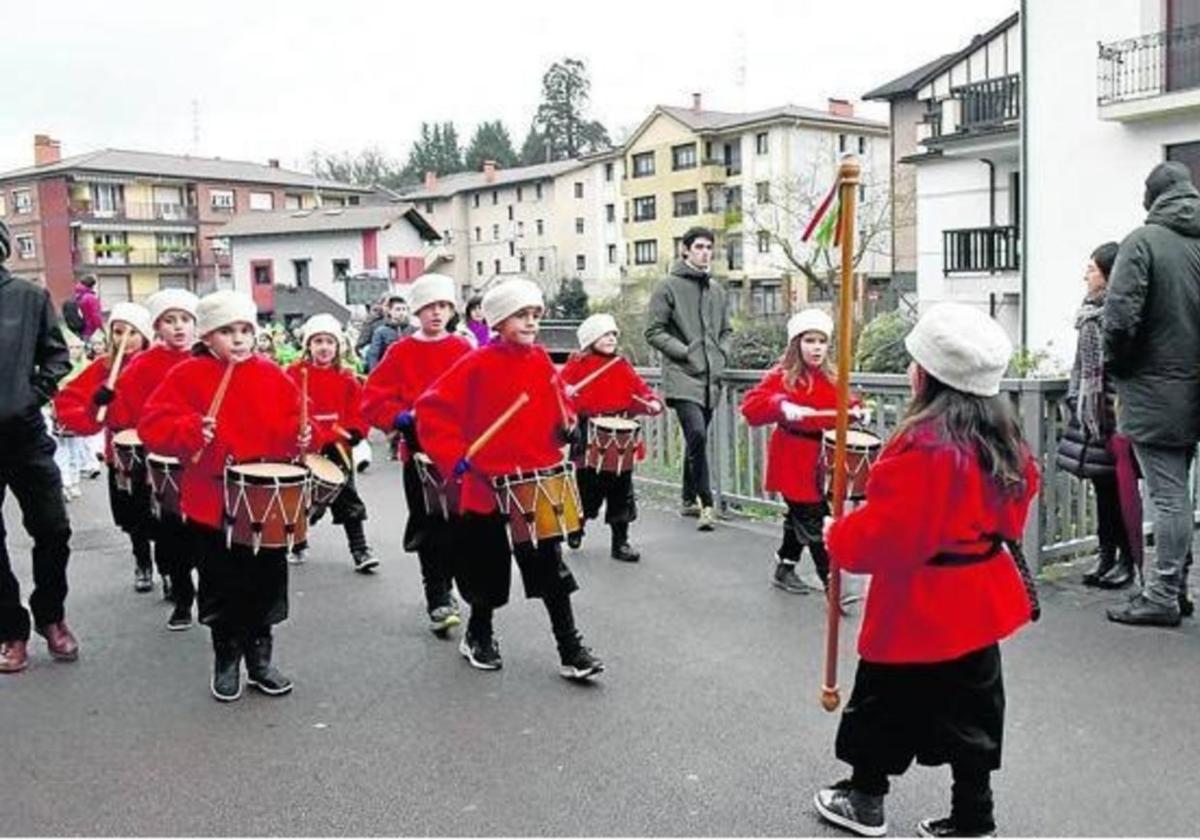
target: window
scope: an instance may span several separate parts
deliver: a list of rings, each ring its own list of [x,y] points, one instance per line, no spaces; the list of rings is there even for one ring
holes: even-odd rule
[[[540,201],[543,197],[543,186],[540,182],[535,185],[535,199]]]
[[[122,302],[128,302],[132,300],[130,277],[126,275],[102,275],[98,278],[97,291],[103,307],[110,308],[114,304]]]
[[[646,152],[644,153],[636,154],[632,156],[632,177],[637,178],[650,176],[654,175],[655,171],[654,152]]]
[[[577,199],[582,199],[584,196],[584,186],[583,182],[578,182],[574,182],[574,197]]]
[[[586,256],[582,254],[576,254],[576,271],[586,271]]]
[[[726,239],[726,252],[727,266],[729,270],[739,270],[743,268],[742,237],[740,234],[727,234]]]
[[[292,260],[296,288],[305,288],[310,285],[309,276],[310,260],[306,259]]]
[[[726,188],[724,197],[727,211],[742,211],[742,188],[738,186]]]
[[[863,136],[858,136],[858,152],[860,155],[865,154],[866,150],[866,138]]]
[[[656,217],[655,195],[634,198],[633,203],[633,220],[636,222],[654,220]]]
[[[498,205],[498,190],[492,190],[492,202],[493,206]]]
[[[508,250],[510,256],[515,256],[515,242],[511,240],[508,243]]]
[[[346,203],[350,206],[358,206],[360,202],[360,197],[356,195],[352,195],[346,199]]]
[[[284,199],[284,210],[300,210],[302,207],[302,201],[301,196],[294,194],[285,194]]]
[[[756,154],[761,155],[768,154],[769,148],[769,136],[767,132],[761,132],[756,134],[755,138]]]
[[[332,261],[332,273],[335,281],[345,281],[349,276],[351,269],[351,264],[349,260],[340,259]]]
[[[501,259],[495,259],[493,264],[494,266],[494,273],[498,275],[501,273]]]
[[[523,200],[523,188],[520,186],[516,186],[516,202],[521,203]]]
[[[521,273],[525,273],[527,269],[527,260],[525,255],[521,255],[519,258],[519,270]]]
[[[424,206],[426,214],[432,214],[434,210],[434,205],[432,201],[426,201]]]
[[[611,162],[607,162],[604,167],[604,175],[606,183],[614,180],[614,164]]]
[[[32,191],[28,189],[21,189],[12,191],[14,211],[17,214],[23,214],[32,213],[33,209],[33,204]]]
[[[698,194],[696,190],[689,190],[673,193],[673,215],[677,218],[696,215],[698,212]]]
[[[124,233],[97,233],[92,236],[94,259],[95,263],[101,265],[123,265],[128,263],[127,256],[130,250]]]
[[[657,263],[657,240],[642,240],[634,242],[634,262],[638,265],[645,265]]]
[[[165,274],[159,276],[159,290],[172,289],[180,289],[192,291],[192,285],[191,278],[187,275],[179,275]]]
[[[210,202],[212,210],[227,211],[231,211],[235,209],[235,195],[233,190],[212,190],[210,193]]]
[[[613,223],[615,222],[615,205],[610,203],[606,205],[605,209],[606,215],[606,222]]]
[[[690,143],[672,147],[672,169],[677,171],[697,167],[696,143]]]
[[[189,234],[168,234],[160,233],[155,236],[155,246],[157,253],[157,264],[162,265],[189,265],[194,261],[195,251],[195,242],[193,236]]]
[[[866,188],[865,184],[861,183],[858,186],[858,201],[861,205],[865,201],[866,197]]]
[[[517,237],[524,237],[524,221],[517,221]]]
[[[445,229],[443,232],[443,240],[444,244],[448,246],[453,244],[453,232],[449,229]]]
[[[770,182],[763,181],[756,184],[756,201],[760,204],[770,204]]]
[[[510,222],[514,219],[514,205],[508,205],[507,210],[507,217]]]
[[[706,164],[713,161],[713,147],[711,141],[705,141],[704,146],[704,159]]]
[[[257,192],[251,191],[249,195],[249,208],[253,211],[268,211],[273,210],[274,204],[273,202],[274,198],[273,194],[268,192]]]
[[[536,232],[538,236],[544,235],[544,220],[540,219],[536,219]]]
[[[764,230],[757,233],[757,251],[761,254],[766,254],[770,252],[771,240],[770,233]]]
[[[539,255],[537,261],[537,270],[539,274],[544,273],[545,271],[546,261],[544,256]]]
[[[477,261],[476,266],[477,275],[482,276],[484,271],[483,266],[483,261]]]
[[[847,135],[843,134],[838,134],[838,149],[839,153],[845,153],[847,146]]]
[[[607,244],[607,262],[611,265],[616,264],[617,258],[617,246],[614,244]]]
[[[683,246],[683,237],[674,237],[672,243],[672,253],[675,259],[682,259],[685,255],[685,250]]]
[[[585,219],[582,217],[577,217],[575,220],[575,227],[576,233],[581,235],[584,234],[584,229]]]
[[[472,195],[473,205],[474,208],[480,208],[480,197],[479,193],[475,193]]]
[[[123,206],[123,186],[114,184],[92,184],[88,186],[91,199],[91,211],[93,215],[110,217],[116,215]]]
[[[251,274],[254,286],[269,286],[273,284],[273,262],[270,260],[256,260],[251,262]]]
[[[783,312],[782,290],[780,285],[776,283],[754,283],[751,288],[751,307],[753,315],[774,315]]]
[[[474,229],[474,238],[476,242],[481,242],[481,227],[477,226]]]
[[[500,225],[497,223],[493,224],[492,231],[492,237],[493,241],[499,241],[500,237]]]
[[[741,140],[740,138],[732,142],[724,144],[724,159],[727,177],[740,174],[742,170],[741,165]]]
[[[30,234],[22,234],[15,236],[16,250],[19,258],[24,259],[34,259],[36,255],[36,250],[34,236]]]

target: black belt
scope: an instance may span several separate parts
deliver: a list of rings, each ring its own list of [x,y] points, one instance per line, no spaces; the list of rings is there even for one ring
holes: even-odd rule
[[[811,431],[796,429],[781,425],[778,427],[788,434],[793,436],[817,440],[823,440],[823,432]]]
[[[1020,543],[1014,540],[1009,540],[997,534],[983,534],[980,539],[988,542],[985,550],[978,552],[941,552],[928,561],[929,565],[942,567],[965,566],[990,560],[1006,547],[1019,574],[1030,604],[1031,620],[1035,622],[1040,618],[1041,610],[1035,580],[1028,566]]]

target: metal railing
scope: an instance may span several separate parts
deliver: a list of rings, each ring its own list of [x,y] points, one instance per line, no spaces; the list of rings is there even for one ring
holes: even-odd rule
[[[1163,31],[1099,46],[1097,69],[1098,90],[1097,95],[1099,106],[1154,97],[1167,93],[1200,87],[1200,24]]]
[[[87,199],[78,199],[70,202],[69,212],[72,217],[100,220],[161,221],[170,221],[192,222],[198,218],[197,207],[174,203],[119,202],[112,207],[100,208]]]
[[[191,266],[197,262],[197,252],[193,249],[145,250],[120,246],[112,249],[78,249],[73,252],[75,263],[79,265],[112,266]]]
[[[960,101],[960,109],[958,131],[968,131],[999,126],[1018,120],[1020,116],[1020,75],[1014,74],[1008,76],[986,80],[954,88],[950,93]]]
[[[1096,543],[1096,505],[1091,483],[1059,470],[1056,463],[1057,443],[1064,427],[1062,405],[1067,395],[1066,379],[1005,379],[1000,386],[1016,407],[1024,436],[1034,454],[1042,474],[1042,487],[1026,525],[1024,542],[1029,560],[1038,565],[1095,549]],[[744,394],[761,380],[764,371],[728,371],[724,377],[709,436],[709,462],[715,500],[721,510],[757,507],[784,511],[784,501],[763,491],[769,438],[774,426],[750,428],[739,411]],[[679,487],[684,454],[682,434],[674,412],[669,410],[658,416],[642,418],[648,457],[636,476],[640,482]],[[874,416],[869,430],[886,440],[896,428],[911,396],[905,375],[855,373],[851,379],[854,392],[874,406]],[[658,367],[637,369],[646,381],[657,388],[662,378]],[[1200,500],[1200,468],[1193,483],[1193,497]],[[913,499],[914,512],[919,512],[920,500]],[[1150,505],[1146,505],[1146,520],[1150,519]]]
[[[1019,230],[1014,226],[995,226],[992,227],[955,229],[943,231],[944,274],[967,273],[990,273],[1019,270]]]

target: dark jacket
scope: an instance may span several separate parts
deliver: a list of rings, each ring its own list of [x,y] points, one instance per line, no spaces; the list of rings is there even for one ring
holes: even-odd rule
[[[1120,246],[1110,281],[1104,312],[1105,367],[1116,383],[1118,398],[1118,429],[1135,442],[1168,447],[1192,447],[1200,438],[1200,194],[1190,182],[1175,182],[1153,197],[1146,224],[1129,234]]]
[[[383,358],[390,346],[401,338],[405,337],[413,332],[412,326],[406,324],[402,326],[385,320],[374,328],[369,347],[364,357],[365,366],[368,371],[373,370]]]
[[[721,376],[727,367],[732,332],[725,289],[707,274],[680,260],[672,268],[671,273],[657,285],[650,299],[645,336],[649,344],[662,354],[662,391],[666,399],[686,400],[710,407],[716,407]]]
[[[68,350],[58,322],[57,314],[46,289],[13,276],[0,266],[0,360],[0,426],[24,418],[37,415],[38,410],[57,392],[57,384],[71,369]]]
[[[363,322],[355,345],[355,349],[361,356],[370,345],[373,335],[376,328],[385,322],[386,316],[380,312],[376,312],[369,315]]]

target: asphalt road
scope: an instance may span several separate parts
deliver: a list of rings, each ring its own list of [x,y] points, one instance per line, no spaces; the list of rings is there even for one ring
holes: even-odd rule
[[[277,700],[250,692],[238,703],[221,705],[208,696],[209,646],[206,630],[166,631],[167,607],[156,594],[134,594],[128,544],[108,522],[102,482],[89,482],[85,499],[70,505],[75,532],[68,611],[83,652],[74,664],[53,663],[37,638],[29,671],[0,679],[0,833],[7,835],[838,835],[819,822],[810,804],[814,789],[846,774],[831,753],[837,720],[817,703],[823,641],[821,599],[776,592],[766,584],[775,543],[773,528],[725,525],[707,536],[666,510],[646,509],[632,532],[646,559],[636,566],[608,560],[603,527],[569,560],[582,587],[575,601],[580,627],[609,668],[596,685],[579,687],[559,679],[553,642],[541,604],[515,597],[496,617],[506,667],[494,675],[471,670],[458,654],[456,641],[438,641],[425,628],[417,562],[399,548],[404,509],[396,465],[377,462],[361,483],[371,511],[368,533],[383,563],[374,577],[353,575],[341,532],[326,523],[316,529],[311,561],[291,574],[292,616],[277,632],[277,662],[297,681],[294,694]],[[1200,631],[1193,620],[1179,630],[1130,629],[1105,622],[1102,607],[1112,599],[1063,582],[1045,584],[1043,620],[1005,645],[1008,712],[1004,769],[993,779],[1003,835],[1189,835],[1195,833],[1195,785],[1200,776]],[[887,806],[892,835],[912,835],[917,819],[947,812],[948,770],[917,768],[895,782]],[[28,546],[11,498],[3,510],[23,583],[29,582]],[[843,695],[853,666],[853,618],[844,638]]]

